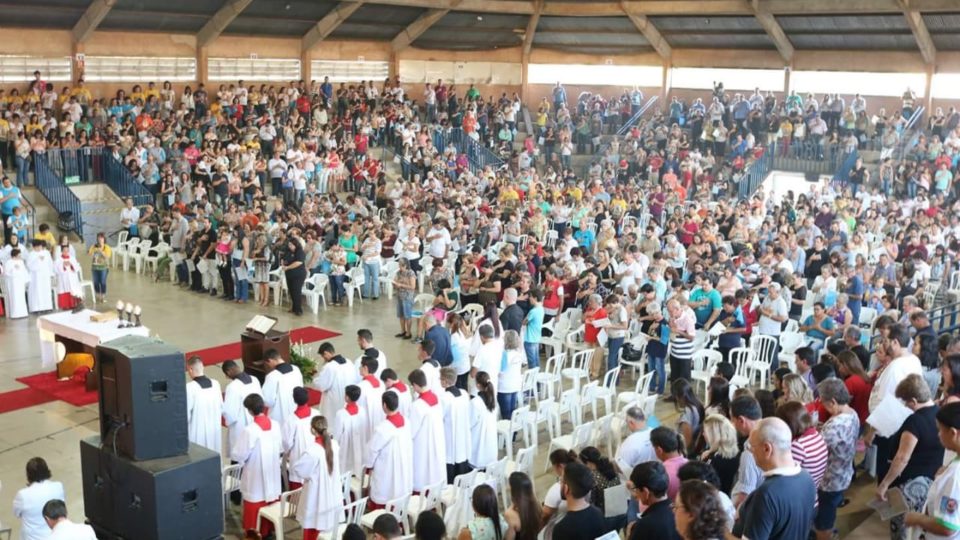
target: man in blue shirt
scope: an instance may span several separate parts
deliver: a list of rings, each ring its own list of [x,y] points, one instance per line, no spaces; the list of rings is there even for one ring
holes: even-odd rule
[[[722,303],[722,310],[718,318],[718,322],[722,323],[726,330],[718,336],[717,349],[722,355],[724,362],[728,361],[729,354],[730,350],[741,346],[741,338],[746,329],[745,319],[737,299],[732,295],[723,296]]]
[[[848,307],[851,311],[852,317],[850,324],[857,325],[859,323],[861,308],[863,304],[864,284],[862,277],[858,273],[856,266],[852,264],[847,264],[846,269],[847,284],[845,292],[848,296]]]
[[[11,180],[8,176],[4,175],[0,184],[0,215],[2,215],[2,221],[4,228],[4,245],[9,244],[12,228],[6,226],[8,219],[14,214],[14,208],[20,207],[23,202],[23,198],[19,188],[13,185]]]
[[[823,348],[825,341],[835,333],[835,327],[834,320],[826,314],[825,307],[822,302],[815,302],[813,309],[813,314],[807,317],[798,330],[805,333],[808,338],[811,338],[810,347],[816,352]]]
[[[424,341],[430,340],[434,347],[430,357],[438,363],[442,368],[451,365],[453,361],[451,342],[451,337],[449,331],[437,322],[432,314],[427,314],[426,319],[427,330],[424,335]]]
[[[544,310],[542,306],[543,292],[537,288],[529,292],[529,300],[531,307],[527,313],[523,324],[524,326],[523,342],[527,360],[528,368],[534,368],[539,367],[539,347],[542,336],[542,328],[544,316]]]

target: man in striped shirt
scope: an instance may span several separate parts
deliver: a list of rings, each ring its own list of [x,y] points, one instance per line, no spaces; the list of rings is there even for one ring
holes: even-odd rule
[[[670,339],[670,366],[671,370],[670,379],[671,383],[676,380],[682,378],[689,381],[691,376],[691,363],[694,350],[693,341],[695,334],[696,315],[692,309],[675,297],[666,302],[669,315]],[[670,401],[671,397],[666,399]]]

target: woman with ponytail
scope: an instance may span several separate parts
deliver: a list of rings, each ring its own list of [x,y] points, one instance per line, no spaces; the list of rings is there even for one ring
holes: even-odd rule
[[[326,417],[316,415],[311,422],[311,430],[315,438],[306,448],[303,454],[292,465],[294,471],[304,480],[299,507],[297,513],[297,519],[304,529],[303,540],[316,540],[321,532],[331,532],[339,521],[342,493],[339,460],[339,445],[332,439]]]
[[[528,475],[522,472],[513,472],[508,479],[512,504],[503,513],[509,527],[507,536],[513,540],[536,540],[538,536],[543,523],[542,512],[535,495],[532,481]]]
[[[497,425],[497,412],[496,393],[488,373],[480,370],[476,375],[477,394],[471,398],[471,431],[473,435],[473,447],[469,463],[473,468],[483,468],[497,461],[498,446]]]
[[[668,427],[660,426],[651,431],[650,440],[658,460],[663,464],[668,476],[668,496],[671,501],[675,498],[680,486],[678,475],[679,468],[688,461],[684,456],[684,440],[682,435]]]
[[[505,540],[508,528],[507,523],[499,513],[498,504],[498,498],[495,490],[487,484],[481,484],[474,489],[472,496],[472,505],[475,516],[459,533],[458,540]]]
[[[562,493],[562,481],[564,470],[567,464],[571,463],[578,462],[578,457],[575,451],[563,449],[557,449],[550,453],[548,457],[554,473],[558,480],[548,490],[544,498],[542,511],[543,515],[543,523],[555,522],[566,514],[567,509],[565,500]]]
[[[587,466],[593,474],[594,482],[594,487],[592,491],[592,504],[604,512],[606,508],[604,495],[607,488],[621,484],[621,480],[614,465],[607,457],[603,456],[598,448],[589,445],[580,452],[580,461]],[[618,529],[626,525],[626,514],[608,517],[607,524],[610,530]]]

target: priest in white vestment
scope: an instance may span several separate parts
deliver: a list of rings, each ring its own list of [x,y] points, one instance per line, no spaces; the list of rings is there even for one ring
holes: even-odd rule
[[[393,369],[388,368],[383,371],[380,378],[385,387],[385,392],[392,392],[397,394],[399,402],[399,411],[405,418],[409,418],[411,404],[413,400],[413,396],[406,384],[402,382],[397,374]]]
[[[7,318],[12,319],[23,318],[29,316],[27,297],[27,290],[30,279],[30,274],[25,263],[20,255],[19,249],[13,249],[11,253],[11,257],[3,263],[2,272],[4,299],[4,305]]]
[[[54,308],[52,299],[53,289],[53,276],[54,269],[51,256],[44,242],[35,240],[32,249],[27,258],[27,267],[30,273],[30,282],[28,288],[28,305],[30,313],[50,311]]]
[[[360,379],[356,368],[341,355],[337,354],[332,343],[325,342],[319,346],[319,354],[326,360],[323,368],[313,380],[313,386],[321,392],[320,414],[331,421],[335,416],[345,405],[344,391],[347,386],[355,383]]]
[[[265,364],[270,369],[265,378],[262,391],[262,396],[270,418],[276,422],[282,424],[297,409],[293,399],[293,388],[303,387],[303,379],[299,368],[285,361],[276,350],[269,350],[266,355]]]
[[[388,368],[386,355],[378,348],[373,345],[373,336],[371,331],[367,329],[360,329],[357,333],[357,343],[362,352],[361,356],[354,361],[355,367],[359,374],[363,357],[369,357],[374,359],[378,362],[376,371],[372,373],[375,377],[380,378],[384,369]]]
[[[228,455],[236,443],[241,433],[245,427],[253,422],[253,418],[243,405],[244,399],[251,394],[261,394],[261,386],[258,379],[243,371],[239,365],[233,360],[228,360],[221,366],[225,375],[230,381],[224,389],[223,416],[223,422],[227,428],[228,434]]]
[[[346,401],[345,407],[336,413],[333,428],[333,436],[340,446],[340,466],[342,472],[351,471],[356,479],[361,479],[363,474],[363,465],[366,449],[366,428],[367,422],[366,411],[360,407],[358,403],[361,398],[361,388],[356,385],[348,385],[345,391]]]
[[[456,370],[449,367],[441,368],[441,384],[444,389],[440,396],[441,405],[443,410],[443,417],[445,440],[447,483],[452,484],[456,476],[467,473],[471,470],[469,463],[472,446],[471,417],[471,403],[469,394],[464,390],[456,386],[457,376]]]
[[[186,386],[188,426],[188,438],[190,442],[207,448],[220,454],[222,447],[222,439],[221,418],[223,410],[223,397],[219,382],[205,376],[202,360],[196,356],[192,356],[188,361],[188,372],[191,379]]]
[[[230,458],[243,465],[240,484],[243,501],[242,524],[243,529],[255,529],[259,509],[279,500],[281,493],[281,466],[282,436],[280,426],[265,413],[264,399],[259,394],[250,394],[244,401],[244,405],[253,418],[253,423],[245,427],[231,453]],[[263,520],[259,531],[262,536],[267,536],[273,528],[269,521]]]
[[[427,388],[435,392],[439,392],[442,388],[440,384],[440,366],[438,362],[432,358],[435,348],[433,342],[426,338],[420,345],[418,349],[418,358],[421,362],[419,369],[423,371],[427,379]]]
[[[360,407],[367,412],[366,440],[370,440],[378,425],[386,418],[382,405],[382,399],[385,389],[382,383],[374,374],[377,370],[378,365],[375,359],[366,357],[362,360],[360,369],[361,379],[358,383],[361,391]]]
[[[413,479],[413,491],[422,494],[428,487],[446,483],[446,455],[443,416],[443,410],[438,397],[427,385],[427,379],[423,371],[418,369],[410,374],[409,381],[418,397],[413,401],[409,418],[414,450]]]
[[[314,417],[319,416],[319,412],[308,405],[309,395],[306,388],[298,387],[293,390],[293,396],[297,407],[292,415],[285,420],[282,426],[283,444],[283,449],[289,467],[295,463],[313,438],[311,431],[311,422]],[[297,489],[303,485],[303,478],[291,468],[288,472],[289,490]]]
[[[303,479],[303,485],[296,519],[303,528],[303,540],[318,540],[320,532],[331,532],[340,520],[342,513],[342,493],[339,444],[331,437],[326,418],[321,416],[316,416],[311,419],[311,428],[309,440],[299,457],[291,464],[291,474]]]
[[[410,495],[413,490],[413,447],[410,429],[402,415],[397,412],[398,404],[396,393],[387,393],[382,396],[382,407],[386,417],[377,427],[373,436],[368,444],[364,467],[370,470],[370,478],[368,510],[382,509],[391,500]]]

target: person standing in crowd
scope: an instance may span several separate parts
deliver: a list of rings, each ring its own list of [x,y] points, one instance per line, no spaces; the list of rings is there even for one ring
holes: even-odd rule
[[[670,381],[672,385],[678,379],[690,380],[691,374],[691,364],[694,351],[693,341],[695,336],[695,329],[696,317],[694,311],[675,297],[667,301],[667,307],[670,317],[669,325],[670,347]],[[668,397],[665,401],[672,402],[676,400],[672,397]]]
[[[398,399],[395,393],[383,393],[381,406],[385,419],[378,424],[368,442],[364,467],[370,470],[370,480],[368,508],[372,510],[382,509],[387,502],[402,496],[409,495],[413,490],[413,462],[414,462],[412,433],[406,419],[398,412]]]
[[[564,468],[561,489],[567,508],[566,515],[553,527],[553,540],[579,540],[589,538],[598,538],[607,532],[607,527],[602,512],[590,503],[589,496],[594,486],[594,476],[587,466],[580,463],[569,463]]]
[[[33,457],[26,463],[26,472],[27,486],[18,490],[13,502],[13,515],[20,520],[20,540],[43,540],[50,537],[50,528],[45,520],[43,511],[46,504],[52,500],[65,500],[64,488],[62,482],[51,480],[52,474],[45,460],[39,457]]]
[[[218,381],[205,376],[203,363],[200,357],[192,356],[187,362],[187,371],[191,379],[186,386],[188,429],[190,442],[220,453],[222,446],[221,417],[223,413],[223,395]]]
[[[334,530],[339,522],[338,512],[330,512],[341,504],[342,488],[340,471],[339,444],[331,436],[326,418],[322,416],[313,416],[310,421],[310,433],[302,452],[291,464],[291,475],[304,479],[300,503],[297,508],[296,519],[304,529],[303,540],[317,540],[321,531],[325,532]]]
[[[676,525],[674,533],[679,533],[681,540],[711,540],[719,538],[724,538],[727,534],[727,515],[722,505],[722,499],[717,489],[709,483],[698,480],[688,480],[681,485],[679,492],[674,503],[673,513]]]
[[[305,255],[303,248],[299,240],[294,237],[289,237],[286,244],[286,249],[283,254],[282,266],[292,304],[291,311],[293,314],[298,316],[303,314],[302,308],[303,296],[302,292],[304,283],[307,276],[306,268],[304,267]]]
[[[253,423],[244,428],[231,452],[230,459],[242,465],[240,486],[243,502],[242,522],[244,529],[257,529],[259,509],[279,500],[282,491],[279,472],[281,467],[282,437],[280,425],[274,422],[266,415],[264,399],[259,394],[250,394],[243,401],[244,406],[253,418]],[[259,528],[260,535],[267,535],[273,530],[270,521],[263,520]]]
[[[293,397],[293,389],[304,385],[302,375],[297,366],[291,364],[283,359],[278,351],[270,348],[265,355],[264,364],[269,370],[264,380],[262,391],[262,397],[265,405],[268,409],[270,418],[276,422],[281,424],[294,413],[296,406]]]
[[[98,233],[95,244],[88,249],[88,253],[91,258],[91,272],[96,302],[100,303],[104,302],[107,289],[107,276],[109,271],[108,264],[112,257],[112,250],[110,246],[106,244],[106,238],[104,233]]]
[[[730,404],[730,413],[731,421],[741,437],[746,437],[740,457],[740,462],[736,481],[731,494],[734,504],[737,508],[741,508],[744,502],[760,485],[763,481],[763,474],[751,449],[751,440],[749,436],[758,424],[762,417],[760,405],[756,399],[748,395],[735,398]]]
[[[819,383],[818,390],[822,404],[831,417],[822,427],[822,436],[828,451],[827,467],[818,490],[818,503],[814,524],[817,540],[830,540],[833,534],[837,511],[844,501],[844,493],[850,485],[853,478],[853,462],[856,451],[856,441],[860,428],[860,422],[856,411],[850,407],[851,397],[844,382],[839,379],[832,378]]]
[[[631,471],[627,487],[633,498],[645,509],[638,519],[632,523],[628,540],[641,540],[645,538],[661,537],[673,540],[678,538],[675,529],[674,513],[671,508],[671,501],[667,494],[669,479],[666,471],[661,463],[657,461],[646,461],[635,466]]]

